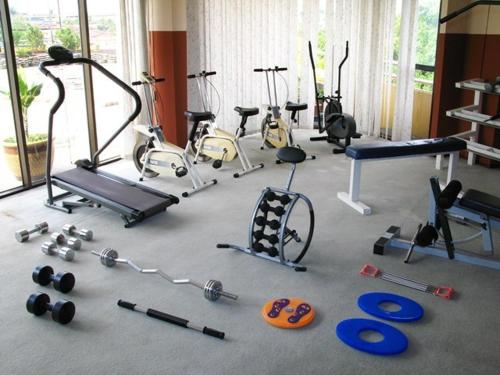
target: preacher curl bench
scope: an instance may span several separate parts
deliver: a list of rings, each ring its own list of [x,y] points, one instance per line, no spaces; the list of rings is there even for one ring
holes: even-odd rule
[[[481,266],[500,270],[500,262],[484,256],[492,256],[494,252],[494,247],[492,231],[500,229],[500,198],[477,190],[470,189],[461,195],[462,184],[456,180],[451,181],[442,192],[437,177],[431,177],[430,182],[430,190],[428,214],[428,221],[426,226],[419,225],[417,232],[411,241],[400,239],[400,228],[395,226],[389,227],[385,234],[376,241],[373,252],[382,256],[386,248],[396,248],[408,251],[404,262],[408,264],[413,251],[443,257]],[[454,240],[450,229],[449,218],[463,224],[479,228],[479,231],[472,235],[462,239]],[[469,241],[482,236],[482,255],[455,250],[455,245]],[[443,241],[439,241],[439,237],[443,237]]]

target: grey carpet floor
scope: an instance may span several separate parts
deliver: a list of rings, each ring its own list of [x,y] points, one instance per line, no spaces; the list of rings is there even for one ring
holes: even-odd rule
[[[425,220],[429,177],[433,175],[446,176],[446,170],[435,171],[433,158],[423,157],[368,163],[363,171],[361,199],[373,208],[372,216],[362,216],[337,199],[336,193],[348,189],[349,161],[344,155],[331,155],[331,144],[307,142],[309,131],[297,131],[296,136],[304,149],[317,155],[317,160],[298,165],[292,189],[308,196],[315,207],[316,226],[311,247],[302,262],[309,270],[303,273],[234,251],[214,247],[219,242],[246,244],[248,222],[257,197],[265,186],[284,186],[289,166],[274,164],[274,150],[259,151],[259,138],[245,138],[242,143],[253,162],[265,161],[265,168],[239,179],[232,179],[232,168],[239,167],[236,160],[216,172],[208,165],[200,165],[202,175],[218,177],[219,184],[186,199],[179,204],[131,229],[124,229],[118,215],[106,209],[80,208],[70,215],[44,208],[45,191],[42,187],[0,200],[0,223],[3,235],[0,240],[1,258],[0,366],[2,374],[293,374],[399,374],[403,371],[421,374],[498,374],[500,366],[499,346],[500,272],[438,258],[416,255],[412,265],[403,265],[404,254],[395,250],[382,257],[372,254],[373,242],[391,225],[400,225],[407,238]],[[425,308],[425,317],[419,322],[408,324],[393,324],[408,336],[410,346],[404,354],[392,357],[375,356],[356,351],[338,340],[335,334],[336,323],[351,317],[370,318],[357,307],[357,296],[369,291],[387,291],[413,298]],[[72,263],[46,256],[39,249],[48,236],[35,236],[27,243],[19,244],[14,239],[14,231],[45,219],[53,230],[59,230],[65,222],[95,230],[95,241],[84,244]],[[188,277],[202,282],[211,278],[221,280],[227,290],[239,295],[238,301],[207,302],[199,289],[188,286],[175,286],[156,276],[141,275],[122,265],[106,269],[90,251],[110,247],[145,267],[158,267],[176,277]],[[304,298],[314,306],[318,314],[311,326],[298,330],[282,330],[267,325],[260,316],[261,307],[267,300],[287,296]],[[437,285],[450,285],[457,290],[456,298],[449,301],[379,280],[362,277],[358,273],[364,263],[372,263],[387,271]],[[40,290],[48,293],[53,301],[66,298],[75,302],[77,311],[74,321],[66,326],[57,325],[47,316],[37,318],[26,312],[25,302],[30,293]],[[120,298],[186,318],[193,322],[227,332],[226,339],[222,341],[117,307],[115,302]],[[77,281],[74,291],[65,296],[51,288],[38,286],[31,281],[31,269],[40,264],[49,264],[57,271],[73,271]],[[465,186],[500,195],[500,172],[477,166],[469,167],[461,160],[457,176]],[[178,196],[190,185],[188,179],[175,180],[161,176],[145,183]],[[129,160],[107,167],[127,177],[138,178]]]

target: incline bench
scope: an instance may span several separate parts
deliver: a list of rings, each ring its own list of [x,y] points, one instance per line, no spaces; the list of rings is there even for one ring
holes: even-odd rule
[[[371,214],[371,208],[359,200],[361,171],[361,166],[364,161],[372,161],[383,160],[391,158],[403,158],[419,156],[427,156],[438,155],[436,162],[436,169],[440,169],[442,155],[450,154],[450,158],[448,166],[447,184],[453,179],[455,169],[457,165],[460,150],[466,150],[466,142],[460,139],[454,138],[436,138],[430,139],[395,142],[379,142],[367,144],[358,144],[347,147],[345,155],[351,158],[351,167],[349,187],[349,192],[338,192],[337,197],[362,214],[367,215]]]

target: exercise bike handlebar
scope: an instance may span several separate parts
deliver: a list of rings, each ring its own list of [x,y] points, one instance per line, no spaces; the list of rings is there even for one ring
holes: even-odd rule
[[[254,68],[254,72],[265,72],[276,71],[274,72],[283,71],[287,71],[287,67],[280,67],[276,66],[273,68]]]
[[[145,72],[143,74],[144,80],[133,81],[131,84],[132,86],[136,86],[146,84],[152,84],[161,82],[165,81],[165,78],[157,78]]]
[[[213,75],[216,75],[216,71],[212,71],[208,72],[206,71],[202,71],[202,72],[195,74],[190,74],[186,77],[189,79],[200,77],[205,77]]]

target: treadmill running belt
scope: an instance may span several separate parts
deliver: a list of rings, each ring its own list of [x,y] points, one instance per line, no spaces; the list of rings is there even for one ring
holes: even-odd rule
[[[136,187],[124,184],[81,168],[76,168],[54,175],[52,177],[93,193],[132,209],[144,212],[148,211],[155,207],[161,206],[166,207],[173,203],[170,198],[164,198],[160,197]]]

